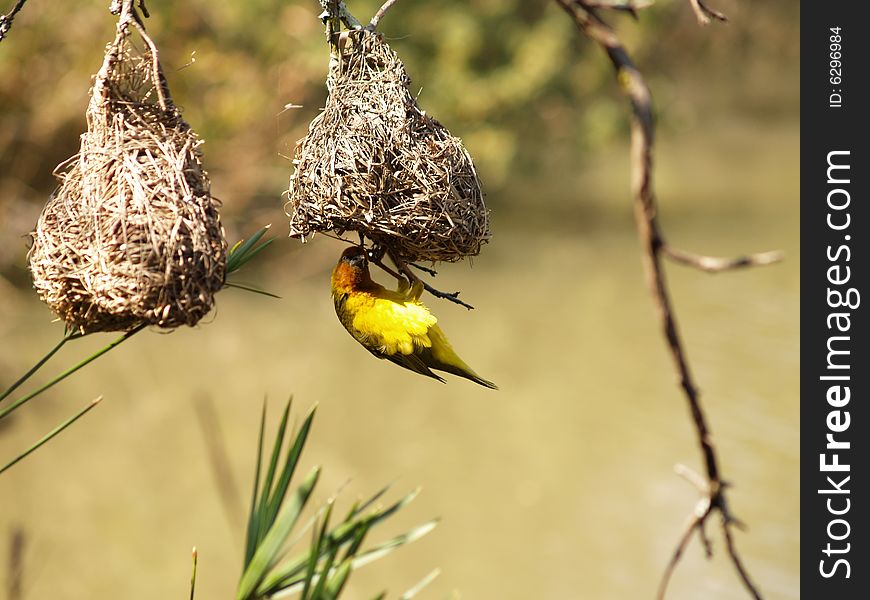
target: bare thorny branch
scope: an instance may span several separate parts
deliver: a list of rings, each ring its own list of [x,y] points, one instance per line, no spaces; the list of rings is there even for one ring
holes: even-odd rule
[[[372,18],[368,26],[372,30],[376,28],[380,21],[383,17],[392,7],[398,0],[386,0],[376,13]]]
[[[721,22],[727,22],[728,20],[724,14],[706,6],[703,0],[689,0],[690,5],[695,13],[697,21],[701,25],[707,25],[714,19]]]
[[[5,38],[11,28],[14,19],[17,14],[24,6],[27,0],[18,0],[9,13],[0,16],[0,43]]]
[[[658,221],[658,209],[652,182],[654,124],[651,95],[641,73],[633,63],[614,31],[596,14],[596,7],[603,6],[602,2],[578,0],[555,0],[569,15],[583,34],[599,45],[607,53],[623,91],[630,101],[632,110],[631,142],[632,189],[635,199],[636,223],[643,247],[643,258],[646,275],[654,298],[663,332],[679,379],[679,383],[690,409],[705,467],[706,478],[683,472],[699,489],[701,497],[689,518],[669,563],[664,572],[657,597],[663,599],[669,580],[693,534],[698,534],[707,555],[711,555],[711,545],[704,528],[709,518],[715,513],[719,515],[729,557],[747,591],[752,597],[761,600],[761,595],[744,566],[733,540],[732,527],[742,525],[730,512],[725,493],[727,486],[721,475],[718,458],[696,384],[691,374],[684,344],[679,334],[675,312],[666,281],[662,261],[663,257],[708,272],[717,272],[742,267],[764,265],[781,260],[781,254],[773,252],[728,259],[697,255],[674,248],[667,243]],[[709,8],[700,0],[688,0],[699,22],[706,25],[712,19],[726,21],[725,16]],[[639,8],[635,2],[608,2],[606,7],[624,10]]]

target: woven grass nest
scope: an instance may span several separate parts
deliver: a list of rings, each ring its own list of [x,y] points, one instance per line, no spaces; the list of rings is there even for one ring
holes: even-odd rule
[[[218,212],[219,202],[211,196],[209,179],[201,164],[200,141],[172,101],[157,59],[156,49],[135,15],[119,22],[117,37],[107,48],[103,65],[95,79],[87,112],[87,131],[81,137],[80,152],[54,170],[60,185],[46,205],[35,228],[29,262],[34,286],[42,300],[73,329],[85,332],[126,330],[144,324],[168,328],[197,323],[213,307],[214,295],[224,285],[227,247]],[[136,26],[144,44],[132,39],[130,28]]]
[[[489,220],[479,179],[470,156],[459,139],[421,109],[409,90],[410,80],[399,57],[376,31],[356,30],[341,34],[338,58],[332,60],[327,82],[328,98],[323,111],[311,122],[307,136],[297,144],[285,211],[290,218],[290,236],[304,238],[318,231],[355,231],[384,246],[404,260],[453,261],[478,254],[482,244],[490,238]]]

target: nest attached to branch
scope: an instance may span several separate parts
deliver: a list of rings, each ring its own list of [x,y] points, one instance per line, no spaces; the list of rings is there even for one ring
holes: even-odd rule
[[[154,46],[135,14],[120,17],[117,37],[107,48],[103,64],[95,79],[87,112],[87,131],[81,137],[80,152],[54,170],[60,184],[42,212],[34,233],[29,259],[33,283],[41,299],[72,328],[84,332],[128,330],[143,323],[166,328],[196,324],[213,307],[214,295],[224,285],[227,247],[218,212],[219,202],[210,195],[210,182],[201,162],[200,140],[185,121],[171,99]],[[130,26],[136,27],[145,45],[140,49],[131,38]]]
[[[478,254],[482,244],[490,238],[489,220],[479,179],[470,156],[459,138],[453,137],[445,127],[422,110],[409,90],[410,80],[399,57],[376,31],[354,30],[340,35],[338,55],[332,59],[327,84],[329,94],[324,110],[311,122],[307,136],[297,144],[286,209],[290,222],[290,236],[303,238],[317,231],[356,231],[391,250],[396,256],[408,261],[455,261]]]

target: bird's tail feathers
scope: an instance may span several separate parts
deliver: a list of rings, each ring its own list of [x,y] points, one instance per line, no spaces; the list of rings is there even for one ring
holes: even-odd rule
[[[453,374],[467,379],[490,389],[497,390],[499,389],[497,385],[492,382],[485,379],[476,374],[472,369],[463,363],[464,368],[446,363],[438,362],[431,365],[432,368]]]

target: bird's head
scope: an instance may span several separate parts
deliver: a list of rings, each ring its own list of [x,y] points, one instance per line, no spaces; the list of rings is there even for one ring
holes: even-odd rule
[[[339,263],[343,263],[351,268],[358,269],[366,269],[368,263],[366,250],[362,247],[358,246],[351,246],[344,250],[340,258]]]
[[[332,284],[334,289],[343,289],[348,288],[355,289],[367,285],[371,280],[369,272],[367,254],[364,248],[357,246],[352,246],[344,250],[332,274]]]

